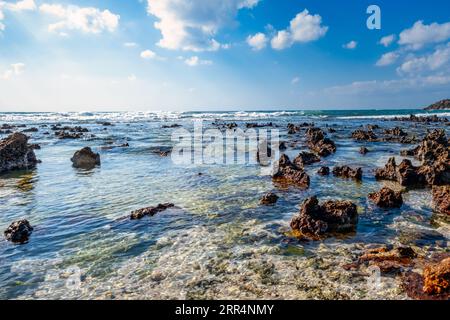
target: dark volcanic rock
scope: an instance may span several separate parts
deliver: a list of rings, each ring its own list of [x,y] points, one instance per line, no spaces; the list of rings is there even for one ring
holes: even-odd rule
[[[274,204],[278,201],[279,197],[275,194],[271,192],[265,194],[260,201],[261,204],[266,205]]]
[[[373,131],[372,131],[357,130],[352,133],[352,137],[354,140],[361,141],[370,141],[368,142],[378,141],[378,138]]]
[[[365,147],[361,147],[359,151],[360,154],[364,155],[368,153],[370,151]]]
[[[71,159],[72,162],[74,167],[78,168],[87,169],[91,169],[97,165],[100,165],[100,156],[98,153],[94,153],[91,149],[90,147],[86,147],[82,149],[78,151],[77,151]]]
[[[320,156],[326,157],[336,152],[336,147],[334,142],[330,139],[325,137],[326,135],[321,128],[309,128],[306,133],[307,143],[309,148],[315,152]]]
[[[445,185],[443,186],[434,186],[432,192],[433,190],[433,200],[435,207],[435,209],[439,212],[450,215],[450,187],[449,185]]]
[[[32,147],[28,143],[28,138],[25,134],[21,133],[15,133],[0,141],[0,172],[2,172],[19,169],[26,169],[35,167],[38,162]]]
[[[310,179],[306,172],[301,168],[298,167],[289,160],[288,156],[283,154],[278,162],[278,169],[276,173],[272,177],[274,181],[286,184],[290,184],[295,185],[302,188],[308,188],[310,184]]]
[[[155,207],[149,207],[140,209],[132,212],[129,219],[134,220],[141,219],[146,216],[153,216],[158,213],[166,210],[175,206],[171,203],[165,203],[163,204],[159,204]]]
[[[348,232],[354,230],[358,221],[358,215],[356,205],[349,201],[327,201],[320,205],[319,204],[317,197],[312,197],[305,200],[302,204],[299,215],[293,217],[290,224],[292,229],[304,236],[315,238],[322,236],[327,233],[331,233],[335,232],[340,233]]]
[[[443,110],[450,109],[450,99],[445,99],[431,105],[424,109],[427,110]]]
[[[293,161],[296,166],[300,167],[304,167],[305,165],[309,165],[318,162],[320,162],[320,156],[319,158],[316,154],[307,152],[301,152]]]
[[[333,168],[333,175],[337,177],[348,178],[354,179],[359,181],[362,180],[362,168],[359,168],[353,169],[348,166],[338,166]]]
[[[328,176],[330,173],[330,168],[325,166],[321,167],[318,171],[318,174],[322,176]]]
[[[33,230],[33,228],[27,220],[23,219],[12,223],[4,232],[4,234],[7,240],[16,243],[22,244],[27,242]]]
[[[378,192],[372,193],[367,196],[378,206],[382,208],[399,208],[402,206],[403,202],[402,196],[401,192],[396,192],[389,188],[385,187]]]

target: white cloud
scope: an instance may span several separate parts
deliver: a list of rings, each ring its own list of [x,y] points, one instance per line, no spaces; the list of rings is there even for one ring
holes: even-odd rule
[[[17,76],[21,75],[24,71],[25,67],[25,64],[23,63],[15,63],[10,65],[10,68],[9,68],[3,72],[0,76],[1,79],[7,80],[13,77],[13,76]]]
[[[67,6],[63,6],[59,4],[43,4],[38,8],[42,13],[59,18],[58,22],[50,24],[47,29],[51,32],[56,32],[61,34],[65,34],[71,30],[76,30],[88,33],[92,33],[96,34],[101,33],[104,31],[114,32],[117,28],[119,24],[120,16],[111,12],[108,10],[101,11],[100,9],[92,7],[80,7],[72,5]]]
[[[266,47],[268,40],[265,34],[263,33],[258,33],[252,36],[248,36],[246,42],[247,40],[248,45],[255,51],[264,49]]]
[[[387,66],[391,65],[396,62],[399,57],[399,54],[395,52],[389,52],[387,53],[382,55],[380,59],[376,62],[376,66],[382,67],[383,66]]]
[[[291,80],[291,84],[294,84],[292,85],[299,83],[300,79],[299,77],[295,77]]]
[[[290,26],[285,30],[278,31],[278,33],[272,38],[271,43],[273,49],[280,50],[290,47],[296,43],[304,43],[314,41],[324,36],[328,30],[328,26],[322,26],[322,17],[317,14],[311,16],[306,8],[303,12],[297,14],[295,18],[290,21]]]
[[[187,50],[196,52],[203,51],[214,51],[223,47],[215,38],[219,30],[230,25],[235,24],[235,18],[239,10],[252,8],[258,4],[260,0],[157,0],[147,0],[147,10],[149,14],[154,16],[159,19],[154,25],[156,29],[160,30],[162,37],[157,45],[167,49],[182,50]]]
[[[438,43],[446,41],[450,39],[450,22],[445,23],[443,24],[433,23],[429,25],[423,24],[423,21],[418,21],[410,28],[402,31],[400,34],[398,43],[401,45],[406,45],[415,50],[422,48],[424,45],[429,44]]]
[[[124,47],[130,47],[128,48],[137,47],[137,43],[133,42],[126,42],[122,45],[124,45]]]
[[[390,46],[394,41],[395,41],[396,37],[394,34],[390,34],[392,35],[385,36],[380,39],[379,44],[380,44],[386,47]]]
[[[343,45],[344,48],[352,50],[356,48],[358,44],[356,41],[353,40]]]
[[[30,11],[36,10],[36,5],[34,0],[23,0],[15,2],[7,2],[0,0],[0,31],[4,31],[6,27],[4,23],[1,21],[5,19],[5,15],[4,12],[7,11],[13,12]]]
[[[184,61],[187,65],[192,67],[202,65],[211,65],[212,63],[212,61],[208,60],[202,60],[197,56],[192,56]]]
[[[450,43],[443,47],[437,48],[433,53],[419,57],[413,56],[408,57],[397,70],[401,75],[415,75],[423,73],[438,71],[437,72],[448,74],[450,70]]]
[[[132,75],[129,75],[127,79],[130,81],[136,81],[137,79],[137,78],[134,74],[130,74]]]
[[[141,52],[140,57],[144,59],[153,59],[157,57],[156,53],[151,50],[145,50]]]

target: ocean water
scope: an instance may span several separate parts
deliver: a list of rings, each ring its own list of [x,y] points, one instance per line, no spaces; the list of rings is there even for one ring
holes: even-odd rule
[[[400,161],[399,151],[415,146],[388,142],[358,143],[351,139],[351,132],[369,124],[378,124],[383,129],[398,127],[421,138],[429,128],[450,128],[440,123],[427,124],[391,121],[394,116],[436,114],[450,118],[450,113],[415,110],[358,110],[350,111],[156,112],[4,113],[0,113],[0,123],[19,124],[39,128],[39,132],[29,133],[31,143],[39,143],[42,148],[35,153],[42,163],[31,171],[18,171],[0,175],[0,230],[6,229],[11,222],[25,217],[35,228],[28,244],[16,245],[0,240],[0,299],[244,299],[349,299],[406,298],[397,277],[383,276],[380,285],[374,289],[370,284],[370,271],[353,273],[342,268],[366,248],[378,244],[406,244],[427,256],[430,252],[447,251],[450,229],[447,218],[433,212],[430,190],[411,190],[404,194],[404,206],[400,209],[386,211],[376,208],[367,199],[367,194],[380,188],[387,183],[375,181],[373,171],[384,165],[389,157],[394,156]],[[295,142],[286,152],[291,157],[306,149],[303,134],[287,135],[287,123],[312,122],[320,128],[333,127],[337,132],[327,134],[337,145],[337,153],[306,169],[311,178],[311,187],[305,191],[295,188],[280,189],[273,184],[270,176],[263,174],[259,165],[245,164],[180,166],[173,163],[170,157],[161,157],[155,150],[172,146],[171,135],[174,129],[162,125],[178,124],[190,131],[197,120],[203,120],[204,129],[216,128],[213,122],[226,123],[235,122],[245,130],[245,122],[262,123],[272,122],[280,132],[282,141]],[[347,199],[357,203],[360,216],[357,232],[337,238],[331,237],[321,241],[299,241],[290,234],[289,223],[303,199],[315,194],[321,199]],[[320,166],[344,165],[362,166],[364,173],[362,183],[332,177],[320,177],[315,173]],[[90,170],[80,170],[72,167],[70,159],[75,151],[88,145],[101,155],[101,166]],[[50,126],[57,123],[73,126],[79,125],[90,130],[85,139],[61,140],[56,138]],[[172,202],[178,207],[138,221],[128,220],[130,211],[164,202]],[[281,197],[275,206],[260,206],[260,196],[270,191],[275,192]],[[365,156],[359,155],[359,148],[364,145],[371,151]],[[113,147],[128,142],[128,148]],[[111,122],[113,126],[102,126],[103,121]]]

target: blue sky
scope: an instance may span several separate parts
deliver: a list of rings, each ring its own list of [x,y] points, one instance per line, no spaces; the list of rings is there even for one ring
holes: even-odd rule
[[[421,1],[353,1],[251,0],[0,0],[0,111],[171,110],[341,109],[422,107],[440,99],[450,98],[450,2],[445,0]],[[381,30],[368,30],[366,8],[373,3],[381,8]]]

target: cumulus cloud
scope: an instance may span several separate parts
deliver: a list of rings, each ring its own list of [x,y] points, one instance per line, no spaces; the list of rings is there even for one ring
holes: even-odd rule
[[[156,53],[151,50],[145,50],[141,52],[140,57],[144,59],[153,59],[157,57]]]
[[[23,63],[13,63],[15,64],[11,64],[10,67],[1,74],[1,78],[5,80],[11,79],[13,76],[17,76],[21,75],[24,71],[25,67],[25,64]]]
[[[389,52],[387,53],[382,55],[380,59],[376,62],[376,66],[382,67],[391,65],[395,63],[399,57],[399,54],[395,52]]]
[[[211,65],[212,63],[212,61],[208,60],[202,60],[197,56],[193,56],[189,58],[188,58],[184,61],[187,65],[192,67],[202,65]]]
[[[193,51],[195,52],[206,51],[216,51],[224,46],[215,39],[219,30],[235,23],[235,18],[239,10],[244,9],[250,9],[257,5],[260,0],[147,0],[147,13],[154,16],[159,20],[154,25],[156,29],[160,30],[162,37],[158,43],[159,46],[167,49]]]
[[[108,10],[102,10],[92,7],[80,7],[72,5],[66,6],[58,4],[42,4],[39,8],[40,12],[54,17],[59,19],[59,21],[48,26],[48,30],[51,32],[56,32],[62,35],[67,35],[66,31],[76,30],[88,33],[92,33],[96,34],[101,33],[104,31],[114,32],[117,28],[119,24],[120,16],[111,12]]]
[[[351,50],[356,48],[358,44],[356,41],[353,40],[343,45],[344,48],[349,49]]]
[[[450,43],[445,46],[438,48],[432,53],[427,55],[417,57],[415,56],[411,56],[406,59],[397,70],[401,75],[414,75],[426,73],[435,71],[442,72],[448,74],[450,70]]]
[[[379,44],[380,44],[386,47],[390,46],[394,41],[395,41],[396,37],[394,34],[390,34],[392,35],[385,36],[380,39]]]
[[[12,12],[31,11],[36,10],[36,5],[34,0],[24,0],[13,2],[8,2],[2,1],[0,0],[0,31],[4,31],[6,27],[4,23],[1,22],[5,19],[5,15],[4,12],[8,11]]]
[[[322,25],[322,17],[317,14],[311,16],[306,8],[303,12],[297,14],[295,18],[291,20],[288,28],[284,30],[278,31],[271,41],[271,45],[273,49],[280,50],[290,47],[296,43],[304,43],[314,41],[324,36],[328,32],[328,27]]]
[[[133,42],[126,42],[122,45],[124,45],[124,47],[133,48],[133,47],[137,47],[137,43]]]
[[[255,51],[264,49],[266,47],[268,40],[265,34],[263,33],[258,33],[252,36],[248,36],[246,42],[247,40],[248,45]]]
[[[444,23],[443,24],[433,23],[429,25],[424,24],[423,21],[417,21],[411,28],[403,30],[400,34],[398,43],[401,45],[405,45],[415,50],[419,49],[428,44],[433,44],[448,41],[450,38],[450,22]]]

